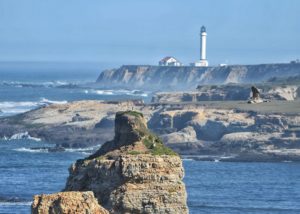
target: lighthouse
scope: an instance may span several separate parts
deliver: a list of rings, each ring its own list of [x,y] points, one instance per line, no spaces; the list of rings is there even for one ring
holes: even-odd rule
[[[208,61],[206,59],[206,37],[207,35],[205,26],[202,26],[201,29],[200,38],[201,42],[200,49],[200,61],[202,65],[203,63],[203,66],[208,66]]]
[[[206,39],[207,35],[205,26],[202,26],[200,32],[200,60],[195,62],[195,63],[191,64],[194,66],[199,67],[206,67],[208,66],[208,62],[206,58]]]

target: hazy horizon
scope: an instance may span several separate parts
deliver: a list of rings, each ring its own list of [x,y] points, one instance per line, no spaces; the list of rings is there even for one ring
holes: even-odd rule
[[[108,67],[126,64],[156,64],[162,57],[170,55],[176,57],[186,65],[197,60],[199,56],[199,30],[202,25],[207,26],[207,57],[211,66],[221,63],[236,64],[251,64],[288,62],[295,59],[300,58],[300,30],[298,21],[300,16],[298,10],[300,2],[296,0],[289,0],[284,2],[277,0],[251,0],[242,1],[236,0],[222,1],[214,0],[209,2],[192,0],[187,2],[175,1],[158,1],[144,2],[135,0],[102,2],[94,0],[86,1],[79,0],[75,1],[66,0],[62,2],[57,0],[47,1],[28,0],[24,1],[12,0],[8,1],[0,1],[0,62],[14,61],[29,62],[84,62],[104,64]]]

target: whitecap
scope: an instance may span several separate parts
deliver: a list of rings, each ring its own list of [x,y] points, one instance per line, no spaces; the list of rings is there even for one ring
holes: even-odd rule
[[[20,148],[13,149],[15,150],[13,151],[23,152],[38,153],[47,153],[48,151],[48,149],[34,149],[22,147]]]
[[[9,140],[7,141],[14,140],[20,140],[25,139],[35,141],[41,141],[41,139],[39,138],[37,138],[30,136],[28,132],[23,132],[21,133],[17,133],[13,135],[9,138],[5,136],[4,136],[3,140]]]
[[[186,161],[194,161],[194,159],[190,158],[184,158],[181,160]]]
[[[44,104],[49,104],[47,105],[52,104],[65,104],[68,102],[66,100],[60,101],[55,101],[44,98],[41,98],[40,102],[38,103],[39,105]]]
[[[0,206],[13,206],[11,205],[16,206],[30,206],[32,202],[26,201],[27,202],[23,201],[25,202],[0,202]]]
[[[101,145],[97,145],[95,146],[88,147],[82,148],[66,148],[65,151],[68,152],[86,152],[93,151],[101,147],[99,146]]]
[[[42,98],[38,101],[18,101],[20,102],[8,101],[0,102],[0,116],[10,116],[22,113],[35,109],[39,107],[46,106],[52,104],[65,104],[68,102],[65,100],[61,101],[57,101],[51,100],[44,98]]]
[[[82,91],[86,94],[90,94],[89,93],[93,94],[102,95],[122,95],[135,96],[144,97],[148,97],[148,93],[142,91],[136,90],[127,90],[123,89],[113,90],[101,90],[89,89],[91,90],[86,90]]]

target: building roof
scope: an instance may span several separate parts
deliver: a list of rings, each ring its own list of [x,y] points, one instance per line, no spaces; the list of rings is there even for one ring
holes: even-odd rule
[[[176,57],[169,56],[165,57],[159,61],[162,62],[167,62],[168,60],[173,58],[174,59],[179,62],[180,61],[175,58]]]

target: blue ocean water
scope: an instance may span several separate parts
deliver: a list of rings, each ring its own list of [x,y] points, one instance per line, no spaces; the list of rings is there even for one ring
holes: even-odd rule
[[[281,214],[300,213],[300,163],[237,163],[215,162],[204,162],[188,160],[184,160],[185,176],[184,180],[186,185],[188,196],[188,206],[192,214],[202,213],[227,214],[249,213],[258,214],[270,213]],[[41,150],[34,151],[29,149],[31,147],[37,147],[45,143],[26,140],[19,140],[4,141],[0,141],[0,213],[29,213],[33,194],[50,193],[61,191],[64,187],[68,173],[69,166],[77,159],[85,157],[90,153],[89,149],[72,149],[59,153],[51,153]]]
[[[237,163],[203,162],[184,160],[185,176],[184,180],[187,188],[190,213],[222,213],[226,214],[245,213],[261,214],[266,213],[300,213],[300,163]],[[150,100],[150,92],[123,89],[113,90],[90,87],[100,71],[99,65],[71,65],[35,64],[0,64],[0,116],[7,116],[26,111],[44,104],[86,99],[105,100],[132,99],[140,98]],[[32,196],[36,194],[57,192],[63,190],[68,174],[68,167],[77,159],[85,157],[95,148],[79,149],[70,149],[65,152],[52,153],[42,150],[32,150],[28,148],[43,146],[45,142],[24,139],[18,140],[2,140],[0,142],[0,213],[29,213]]]
[[[95,86],[95,82],[103,66],[96,63],[22,63],[0,63],[0,116],[7,116],[26,111],[37,107],[41,105],[52,103],[59,103],[63,102],[87,99],[94,100],[115,100],[138,99],[144,99],[147,103],[151,98],[149,91],[129,90],[125,88],[114,90],[101,88],[101,85]]]

